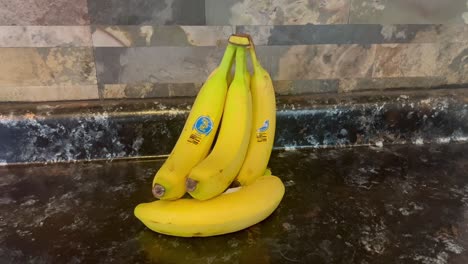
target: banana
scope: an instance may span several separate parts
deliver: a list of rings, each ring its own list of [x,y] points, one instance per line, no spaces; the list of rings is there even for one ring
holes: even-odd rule
[[[284,196],[285,188],[281,180],[275,176],[262,176],[250,185],[236,188],[232,191],[231,189],[212,199],[204,201],[188,198],[184,198],[174,201],[169,201],[159,200],[148,203],[143,203],[136,206],[134,210],[134,215],[145,225],[150,229],[156,232],[168,235],[184,237],[202,237],[220,235],[235,232],[247,228],[264,220],[275,211]]]
[[[246,80],[248,73],[246,69],[246,48],[238,45],[236,53],[236,67],[234,78],[229,88],[224,109],[222,122],[217,140],[211,153],[202,161],[193,168],[187,178],[187,190],[191,196],[199,200],[205,200],[210,199],[220,194],[225,191],[237,175],[245,157],[249,141],[252,122],[252,107],[251,96],[249,85]]]
[[[273,146],[276,126],[276,104],[275,93],[270,75],[261,65],[257,59],[254,45],[251,39],[250,53],[253,69],[253,74],[251,78],[252,107],[253,111],[253,123],[248,150],[243,164],[236,179],[240,185],[247,185],[251,183],[257,178],[263,175],[267,167]]]
[[[207,156],[210,150],[222,116],[227,92],[228,80],[236,49],[236,45],[228,44],[220,64],[211,74],[199,91],[183,129],[175,145],[168,158],[155,175],[152,184],[153,187],[152,192],[155,197],[164,200],[174,200],[183,196],[186,192],[185,185],[186,178],[192,168]]]

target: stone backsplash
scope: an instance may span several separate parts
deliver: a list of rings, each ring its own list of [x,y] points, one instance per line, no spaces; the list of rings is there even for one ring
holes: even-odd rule
[[[230,0],[226,1],[208,0],[139,0],[135,1],[109,0],[68,1],[64,0],[14,1],[0,0],[0,101],[51,101],[194,96],[206,78],[219,62],[229,35],[236,32],[251,33],[258,47],[258,53],[262,63],[272,75],[278,95],[291,95],[321,93],[347,93],[393,89],[414,90],[437,88],[468,88],[468,1],[454,0],[446,2],[431,0],[321,0],[298,1],[278,0]]]

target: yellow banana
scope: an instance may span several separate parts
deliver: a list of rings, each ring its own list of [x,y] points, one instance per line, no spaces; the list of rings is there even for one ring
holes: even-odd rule
[[[232,82],[229,88],[224,109],[222,122],[217,140],[211,153],[202,161],[193,168],[187,178],[187,190],[191,196],[199,200],[205,200],[210,199],[222,193],[231,183],[237,175],[245,157],[249,141],[252,122],[252,107],[251,96],[249,85],[246,80],[247,71],[246,70],[246,48],[239,46],[236,51],[236,71]]]
[[[250,55],[253,68],[253,74],[251,78],[251,83],[253,122],[248,150],[243,164],[236,179],[242,185],[247,185],[251,183],[257,178],[263,175],[267,167],[273,146],[276,126],[276,104],[275,93],[270,75],[261,65],[257,59],[255,49],[251,40]]]
[[[210,150],[222,116],[227,92],[228,82],[228,76],[230,73],[236,49],[234,45],[228,44],[219,67],[212,72],[210,76],[201,88],[197,96],[178,140],[168,158],[155,175],[152,183],[153,189],[153,195],[157,198],[164,200],[173,200],[181,197],[186,193],[185,184],[186,178],[192,168],[207,156]]]
[[[267,218],[277,208],[283,197],[285,188],[281,180],[275,176],[260,176],[252,185],[230,189],[217,197],[209,200],[204,201],[188,198],[184,198],[174,201],[165,201],[161,200],[139,204],[134,211],[135,216],[141,221],[150,229],[156,232],[168,235],[184,237],[200,237],[220,235],[238,231],[244,229],[260,222]]]

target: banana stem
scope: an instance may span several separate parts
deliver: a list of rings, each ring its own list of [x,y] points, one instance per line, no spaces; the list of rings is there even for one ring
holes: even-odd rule
[[[238,77],[244,78],[245,73],[247,72],[246,61],[246,56],[245,49],[247,48],[241,47],[237,47],[236,56],[236,67],[235,72],[236,70],[236,75],[234,76],[240,76]]]
[[[249,47],[251,59],[253,66],[258,66],[259,64],[256,54],[255,45],[251,36],[249,34],[248,36],[250,44],[250,47]]]
[[[230,72],[232,64],[234,57],[235,51],[236,53],[236,48],[234,45],[230,44],[228,44],[225,52],[219,67],[219,70],[227,74]]]

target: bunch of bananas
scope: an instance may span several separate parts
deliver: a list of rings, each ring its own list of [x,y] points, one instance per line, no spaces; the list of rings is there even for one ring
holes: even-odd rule
[[[276,122],[276,108],[275,95],[270,75],[258,61],[252,39],[249,35],[231,35],[220,65],[210,75],[198,93],[180,136],[168,158],[155,175],[152,186],[153,195],[160,200],[139,204],[134,211],[135,216],[153,231],[164,234],[184,237],[220,235],[241,230],[253,225],[265,219],[276,209],[283,197],[285,189],[282,181],[271,173],[267,167],[274,141]],[[250,50],[253,73],[252,77],[247,66],[247,54]],[[235,70],[233,78],[230,74],[235,57]],[[187,192],[192,197],[182,198]],[[229,188],[234,185],[241,186]]]

